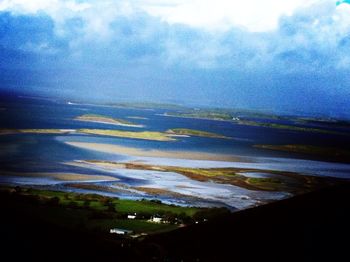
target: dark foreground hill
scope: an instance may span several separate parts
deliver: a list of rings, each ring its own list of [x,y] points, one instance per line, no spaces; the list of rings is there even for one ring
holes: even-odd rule
[[[1,256],[9,255],[12,260],[31,259],[50,261],[55,260],[87,260],[102,261],[107,258],[111,261],[285,261],[348,261],[349,257],[350,219],[350,183],[340,185],[255,208],[239,212],[208,222],[191,226],[167,233],[149,236],[142,241],[137,241],[118,239],[111,235],[63,228],[45,223],[43,218],[31,211],[30,203],[19,202],[17,198],[7,195],[1,196],[1,224],[0,229],[1,247]]]

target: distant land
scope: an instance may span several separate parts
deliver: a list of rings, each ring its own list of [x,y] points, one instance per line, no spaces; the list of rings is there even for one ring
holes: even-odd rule
[[[258,112],[229,112],[226,110],[215,109],[211,110],[207,109],[202,110],[198,109],[194,110],[189,110],[185,112],[181,111],[177,111],[167,112],[163,114],[164,116],[200,119],[204,119],[222,121],[230,121],[242,125],[255,126],[278,129],[284,129],[294,131],[310,132],[341,135],[350,135],[346,132],[344,132],[324,129],[315,127],[305,126],[298,126],[303,124],[307,125],[315,123],[321,123],[323,128],[326,124],[330,127],[337,126],[338,122],[340,127],[350,127],[350,121],[333,119],[311,118],[301,118],[294,116],[289,117],[285,116],[263,114]],[[286,124],[276,123],[272,121],[285,120],[291,123]]]
[[[107,103],[107,105],[114,107],[119,107],[123,108],[123,107],[127,108],[144,109],[163,109],[176,110],[180,110],[187,109],[188,107],[176,104],[165,103],[147,102],[125,102],[123,103]]]
[[[197,130],[190,129],[184,128],[174,128],[166,131],[166,133],[173,135],[177,135],[194,136],[204,137],[213,138],[221,138],[228,139],[228,137],[218,134],[210,132],[208,132]]]
[[[53,97],[45,95],[33,95],[29,93],[5,89],[0,91],[0,101],[16,101],[20,100],[27,101],[31,100],[36,101],[40,100],[71,105],[88,105],[95,106],[127,108],[142,109],[159,109],[178,110],[180,114],[191,114],[196,111],[207,112],[213,112],[226,114],[225,119],[229,115],[233,117],[245,117],[243,116],[250,117],[284,119],[294,119],[295,121],[318,122],[340,124],[350,127],[350,115],[345,112],[341,115],[328,114],[306,111],[308,112],[300,111],[289,111],[291,110],[278,111],[267,108],[251,108],[221,107],[211,107],[191,104],[168,103],[153,101],[137,101],[129,102],[125,101],[121,102],[98,101],[86,100],[81,100]],[[173,114],[167,111],[167,114],[171,115]],[[218,118],[223,118],[219,116]]]
[[[335,161],[346,162],[350,163],[350,151],[348,150],[337,148],[324,146],[324,147],[309,145],[287,144],[289,145],[255,145],[255,147],[263,149],[282,151],[286,152],[295,153],[300,153],[310,155],[317,156],[325,158],[329,160]]]

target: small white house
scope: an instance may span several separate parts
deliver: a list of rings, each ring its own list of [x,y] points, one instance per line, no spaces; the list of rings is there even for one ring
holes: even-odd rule
[[[112,233],[120,235],[125,235],[130,234],[134,231],[124,229],[112,228],[111,230],[110,228],[110,233]]]
[[[136,219],[136,213],[132,214],[130,214],[126,217],[129,219]]]

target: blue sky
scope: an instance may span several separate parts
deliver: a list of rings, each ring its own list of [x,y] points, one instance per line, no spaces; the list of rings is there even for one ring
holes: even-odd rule
[[[65,1],[51,0],[1,0],[0,8],[0,88],[77,100],[117,101],[126,100],[177,102],[188,104],[227,107],[261,108],[283,112],[314,112],[343,116],[350,107],[350,6],[349,1],[323,0],[264,0],[237,1],[231,0],[195,0],[191,1],[177,0],[128,0],[122,1],[86,0],[69,0]]]

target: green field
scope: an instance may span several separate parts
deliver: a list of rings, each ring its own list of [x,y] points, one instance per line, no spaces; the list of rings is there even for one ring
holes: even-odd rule
[[[40,190],[34,189],[30,189],[29,194],[41,197],[46,197],[51,198],[55,197],[59,198],[59,203],[65,206],[69,206],[73,202],[79,207],[84,207],[84,202],[89,201],[89,207],[95,210],[100,211],[107,211],[109,206],[106,206],[106,202],[111,203],[114,207],[117,212],[122,214],[135,213],[163,214],[167,212],[171,212],[175,214],[179,214],[184,213],[189,216],[192,216],[201,209],[193,207],[185,207],[170,205],[163,204],[158,201],[138,200],[130,200],[106,197],[95,194],[86,194],[70,193],[58,191]]]
[[[167,231],[175,229],[181,224],[193,223],[193,219],[197,214],[202,213],[209,216],[218,213],[217,209],[212,209],[188,207],[183,207],[164,204],[159,201],[140,200],[140,201],[118,199],[94,194],[85,194],[57,191],[43,190],[27,188],[0,187],[1,193],[6,193],[18,200],[20,207],[23,212],[27,212],[39,220],[58,225],[71,228],[77,228],[83,230],[97,230],[103,232],[108,232],[112,228],[119,228],[131,230],[135,233],[155,233]],[[147,220],[156,215],[160,216],[167,220],[167,223],[156,223],[150,222]],[[127,219],[127,215],[137,213],[137,218],[133,220]]]

